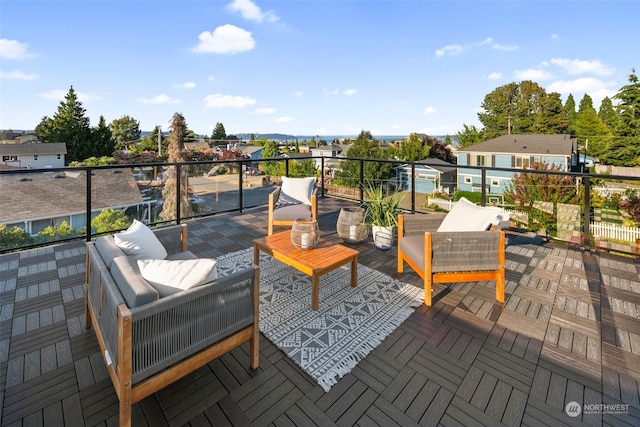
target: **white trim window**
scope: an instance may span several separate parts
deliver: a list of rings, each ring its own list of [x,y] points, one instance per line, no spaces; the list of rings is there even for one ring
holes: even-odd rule
[[[464,183],[467,184],[472,184],[473,181],[471,176],[464,176]]]
[[[530,156],[515,156],[515,160],[514,164],[515,168],[520,169],[527,169],[531,167],[531,160]]]
[[[499,187],[500,185],[500,180],[496,178],[492,178],[491,181],[491,186],[494,187]]]

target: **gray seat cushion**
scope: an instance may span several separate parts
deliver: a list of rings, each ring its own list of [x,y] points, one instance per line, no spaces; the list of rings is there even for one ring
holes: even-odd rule
[[[133,308],[155,301],[159,299],[159,294],[155,288],[142,278],[136,260],[126,256],[121,256],[113,259],[112,267],[110,271],[112,276],[122,295],[128,307]]]
[[[404,237],[399,241],[401,251],[418,266],[422,269],[424,268],[425,259],[424,238],[424,234],[417,235]]]
[[[197,259],[198,257],[191,252],[189,251],[183,251],[185,252],[180,252],[172,254],[170,254],[164,259],[169,260],[182,260]]]
[[[311,206],[300,203],[301,204],[287,205],[273,210],[273,220],[279,220],[292,221],[298,218],[311,218]]]

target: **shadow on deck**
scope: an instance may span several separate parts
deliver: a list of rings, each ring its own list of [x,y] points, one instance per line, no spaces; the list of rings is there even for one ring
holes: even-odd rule
[[[418,308],[403,324],[341,380],[327,394],[267,339],[260,339],[260,368],[254,371],[248,365],[248,345],[237,349],[133,406],[133,425],[331,426],[498,425],[640,425],[640,262],[632,259],[577,250],[565,246],[510,236],[507,248],[507,299],[503,305],[495,303],[493,283],[440,285],[434,287],[434,306]],[[2,426],[53,425],[117,425],[118,401],[103,362],[94,333],[84,328],[84,243],[73,243],[0,256],[0,393]],[[252,246],[252,240],[266,234],[266,208],[189,222],[189,249],[201,257],[215,257]],[[396,249],[382,251],[367,243],[355,247],[360,250],[359,263],[396,277]],[[320,227],[324,238],[340,242],[334,229],[340,208],[349,203],[335,199],[320,200]],[[421,287],[421,279],[408,269],[401,280]],[[581,413],[571,418],[565,410],[570,401],[581,405]]]

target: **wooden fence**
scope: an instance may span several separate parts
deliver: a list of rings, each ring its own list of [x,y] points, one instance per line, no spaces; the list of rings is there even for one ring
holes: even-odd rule
[[[591,222],[590,228],[591,234],[595,237],[635,243],[637,239],[640,239],[640,228],[636,227],[627,227],[611,223],[597,222]]]

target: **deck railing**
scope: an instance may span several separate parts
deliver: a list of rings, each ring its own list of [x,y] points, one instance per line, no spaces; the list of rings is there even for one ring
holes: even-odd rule
[[[320,197],[338,197],[350,199],[357,203],[365,202],[365,183],[381,184],[390,192],[404,192],[405,196],[402,207],[407,211],[426,212],[432,209],[427,202],[428,194],[419,192],[425,178],[416,173],[417,168],[441,168],[442,164],[428,161],[413,162],[352,158],[335,158],[303,156],[291,158],[221,160],[200,162],[70,167],[65,168],[0,170],[0,179],[20,181],[24,187],[12,186],[13,191],[30,191],[28,183],[44,177],[50,181],[51,191],[38,194],[43,198],[22,218],[19,204],[5,204],[0,222],[10,227],[17,226],[34,235],[48,225],[59,225],[63,218],[73,222],[72,228],[78,232],[72,236],[54,241],[35,241],[28,244],[2,245],[1,253],[76,239],[92,240],[98,233],[89,226],[93,219],[105,209],[121,209],[131,216],[150,224],[179,223],[185,220],[231,212],[239,212],[266,204],[274,183],[268,175],[261,175],[260,169],[278,170],[272,176],[294,176],[310,169],[299,167],[305,161],[313,162]],[[562,221],[568,221],[575,234],[570,239],[590,250],[594,242],[594,236],[600,236],[601,232],[594,223],[592,215],[592,186],[608,184],[624,189],[623,183],[639,189],[640,177],[604,175],[576,172],[541,171],[506,168],[464,166],[465,171],[474,170],[484,184],[474,187],[479,204],[499,203],[508,209],[520,211],[525,207],[530,210],[516,217],[527,218],[527,223],[518,222],[517,226],[550,235],[564,227],[548,225],[549,220],[559,220],[558,203],[548,200],[521,200],[520,205],[505,205],[503,197],[492,191],[492,177],[500,173],[524,173],[570,177],[576,192],[582,195],[570,218]],[[175,179],[175,213],[159,217],[165,201],[162,190],[170,176],[177,177],[189,176],[187,180]],[[71,197],[75,208],[53,219],[48,208],[64,197]],[[126,201],[118,198],[115,184],[124,180],[129,185],[137,185],[142,194],[131,193]],[[61,194],[57,189],[65,186],[55,177],[73,177],[74,193]],[[444,190],[452,185],[451,179],[445,183],[444,174],[429,181],[434,190]],[[347,161],[358,165],[349,177],[336,174]],[[207,173],[214,167],[224,167],[228,173],[211,176]],[[540,188],[538,193],[553,195],[552,189]],[[381,176],[376,174],[381,168],[391,172]],[[449,169],[458,171],[462,168],[452,164]],[[193,209],[184,209],[185,199]],[[5,201],[13,196],[4,194]],[[530,206],[547,206],[538,209]]]

